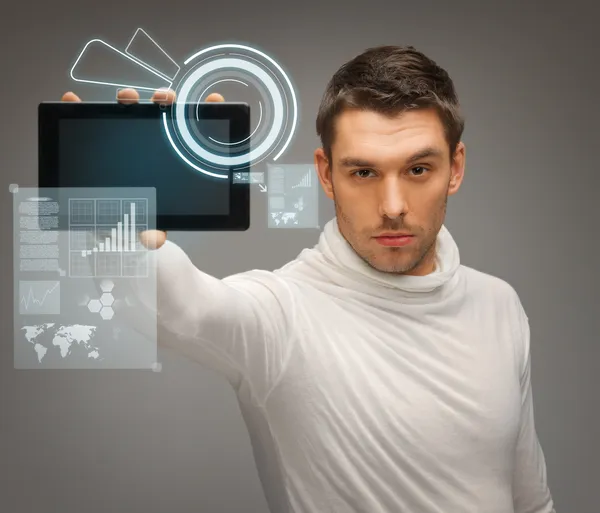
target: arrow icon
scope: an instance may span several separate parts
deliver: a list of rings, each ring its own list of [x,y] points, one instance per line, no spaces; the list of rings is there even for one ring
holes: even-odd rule
[[[259,187],[262,192],[266,192],[267,191],[267,187],[265,185],[261,184],[259,184]]]

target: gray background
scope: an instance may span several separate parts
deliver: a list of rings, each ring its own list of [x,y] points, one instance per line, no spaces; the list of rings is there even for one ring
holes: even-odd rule
[[[503,2],[328,2],[309,0],[293,3],[219,1],[215,7],[199,2],[140,0],[118,3],[59,0],[51,3],[11,3],[3,8],[0,25],[3,124],[0,157],[3,197],[0,217],[5,241],[2,252],[2,342],[0,349],[0,510],[12,513],[62,512],[133,512],[162,513],[266,511],[245,428],[232,391],[222,378],[171,353],[162,352],[163,373],[136,371],[13,371],[11,205],[8,184],[36,185],[36,106],[39,101],[59,99],[64,90],[74,89],[88,99],[111,99],[115,93],[75,85],[66,74],[82,45],[94,36],[124,47],[137,27],[144,27],[178,61],[211,44],[227,41],[254,44],[268,51],[291,73],[301,101],[301,128],[287,157],[290,162],[311,162],[315,146],[314,119],[326,81],[341,64],[371,45],[413,44],[448,70],[455,81],[466,114],[467,176],[462,190],[450,201],[447,225],[459,244],[463,263],[510,281],[520,295],[532,324],[533,381],[537,427],[546,456],[550,483],[559,513],[597,513],[599,509],[599,388],[598,239],[598,104],[599,64],[598,9],[591,1],[513,3]],[[171,234],[202,269],[220,277],[249,268],[277,268],[317,241],[318,231],[266,230],[263,218],[255,219],[253,228],[245,234]],[[324,202],[323,223],[333,215],[332,206]],[[251,244],[257,235],[268,237],[264,244]]]

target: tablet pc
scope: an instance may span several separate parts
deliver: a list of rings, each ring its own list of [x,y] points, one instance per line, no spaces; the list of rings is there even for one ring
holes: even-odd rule
[[[248,229],[250,213],[250,187],[248,183],[233,183],[233,171],[248,171],[248,165],[240,164],[240,152],[249,147],[250,133],[250,109],[246,103],[214,103],[208,102],[180,105],[188,127],[186,137],[193,137],[198,145],[210,155],[216,155],[217,165],[196,155],[186,146],[184,138],[178,131],[174,119],[176,105],[162,106],[152,103],[122,104],[114,102],[42,102],[38,110],[39,138],[39,187],[154,187],[156,191],[156,227],[162,230],[243,231]],[[228,166],[230,155],[236,155],[237,166]]]

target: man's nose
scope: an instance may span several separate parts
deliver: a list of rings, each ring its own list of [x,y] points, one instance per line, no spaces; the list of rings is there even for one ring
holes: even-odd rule
[[[390,180],[386,183],[383,183],[380,193],[380,215],[383,217],[387,217],[393,219],[406,214],[407,206],[406,197],[398,180]]]

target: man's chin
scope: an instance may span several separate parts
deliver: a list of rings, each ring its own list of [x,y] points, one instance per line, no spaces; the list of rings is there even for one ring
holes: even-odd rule
[[[409,272],[417,265],[411,262],[401,261],[396,260],[394,261],[388,261],[384,258],[385,259],[373,259],[367,262],[370,266],[376,270],[384,273],[399,274],[403,274]]]

